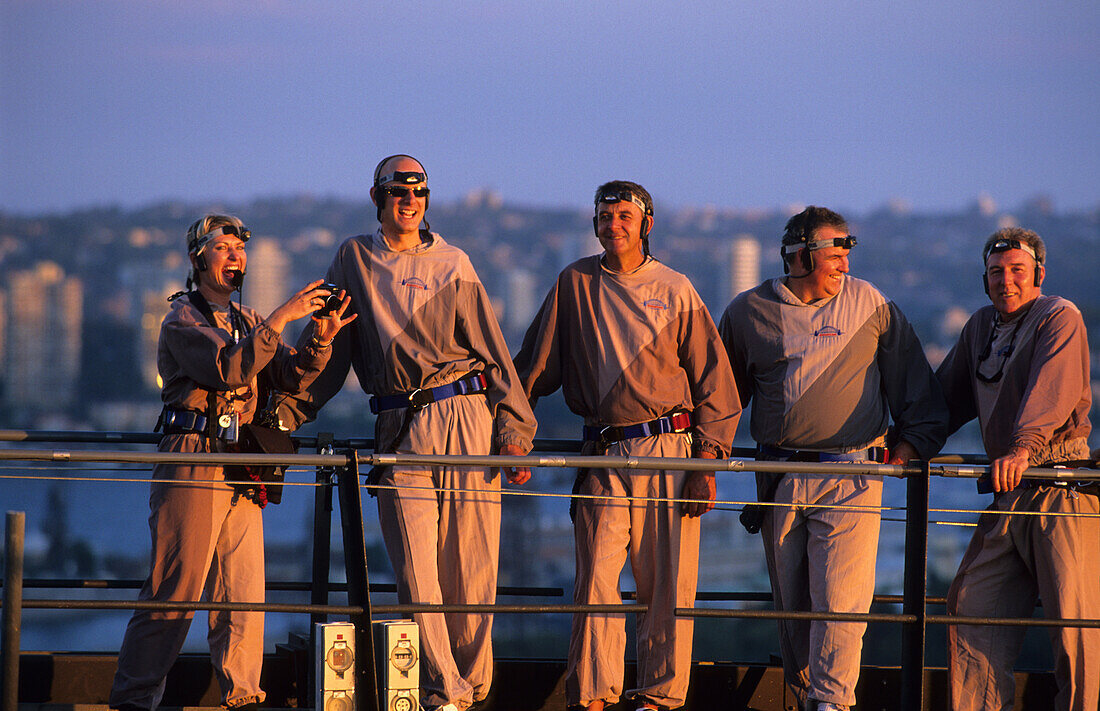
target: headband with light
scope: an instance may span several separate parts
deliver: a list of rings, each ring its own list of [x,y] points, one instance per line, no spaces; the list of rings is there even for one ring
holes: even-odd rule
[[[209,242],[220,236],[229,235],[237,236],[242,241],[247,242],[251,236],[250,230],[242,225],[239,229],[236,225],[222,225],[192,240],[188,246],[188,253],[192,255],[196,255],[202,252]]]

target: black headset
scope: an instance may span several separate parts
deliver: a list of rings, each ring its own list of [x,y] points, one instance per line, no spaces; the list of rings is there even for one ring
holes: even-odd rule
[[[811,235],[807,234],[807,224],[809,220],[809,214],[803,214],[801,219],[794,225],[790,225],[785,231],[780,250],[784,274],[789,274],[790,270],[788,256],[784,251],[784,247],[799,244],[803,245],[801,257],[802,264],[808,274],[813,272],[814,266],[809,243]]]
[[[1036,263],[1034,270],[1033,281],[1033,285],[1037,287],[1041,287],[1041,269],[1044,262],[1038,258],[1038,253],[1031,245],[1016,239],[999,240],[988,246],[983,254],[983,264],[987,262],[990,255],[1012,249],[1021,249],[1026,252],[1030,250]],[[982,276],[983,288],[986,295],[990,295],[989,283],[988,279],[987,270],[983,270]]]

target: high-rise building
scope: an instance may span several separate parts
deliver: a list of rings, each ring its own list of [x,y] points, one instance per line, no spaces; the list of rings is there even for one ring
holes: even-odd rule
[[[269,237],[254,237],[246,246],[247,262],[243,296],[245,305],[253,306],[263,319],[285,302],[289,295],[305,284],[289,284],[289,260],[282,246],[276,239]],[[293,339],[295,333],[283,334],[287,339]]]
[[[55,262],[43,261],[29,269],[9,272],[7,283],[5,343],[3,366],[4,400],[8,406],[33,412],[42,411],[56,412],[74,404],[80,371],[81,333],[83,314],[83,284],[78,278],[66,276],[63,269]]]
[[[739,294],[758,285],[760,281],[761,248],[758,240],[749,234],[742,234],[733,239],[729,248],[729,287],[728,296],[730,301]]]
[[[536,281],[535,274],[524,268],[513,268],[508,270],[506,274],[507,284],[507,302],[505,306],[505,330],[510,334],[523,334],[539,309],[541,295],[536,293],[535,285]]]
[[[160,287],[151,287],[141,291],[140,302],[141,310],[139,339],[137,344],[139,365],[143,382],[150,389],[159,391],[164,383],[160,382],[157,365],[157,352],[161,325],[171,306],[167,300],[168,296],[182,289],[183,285],[177,281],[169,279]]]

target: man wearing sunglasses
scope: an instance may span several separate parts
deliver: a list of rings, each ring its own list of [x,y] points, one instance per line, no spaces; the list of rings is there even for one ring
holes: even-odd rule
[[[1008,227],[993,234],[985,243],[983,284],[992,304],[976,311],[963,328],[959,340],[937,371],[950,407],[950,432],[976,417],[991,466],[989,476],[978,482],[981,493],[995,492],[995,499],[981,518],[948,594],[948,613],[962,616],[1031,618],[1038,595],[1045,616],[1054,619],[1100,619],[1100,562],[1096,547],[1100,537],[1100,481],[1076,482],[1022,478],[1028,467],[1075,466],[1088,464],[1091,402],[1088,343],[1081,313],[1069,300],[1040,293],[1045,276],[1046,248],[1036,232]],[[1012,669],[1027,629],[1020,627],[963,625],[949,627],[952,702],[956,711],[1012,708],[1016,687]],[[1100,628],[1051,627],[1058,690],[1053,709],[1096,709],[1100,698]],[[1062,515],[1035,516],[1036,511]]]
[[[341,245],[326,278],[347,292],[359,318],[334,341],[330,364],[302,398],[289,399],[282,415],[292,422],[311,418],[343,385],[350,366],[370,399],[370,410],[376,414],[376,451],[412,454],[524,455],[530,450],[536,424],[486,293],[466,254],[422,226],[430,197],[424,166],[408,155],[394,155],[378,163],[371,192],[380,226],[374,233],[352,237]],[[384,541],[396,575],[399,601],[418,604],[490,604],[495,601],[500,531],[500,476],[484,468],[417,465],[376,468],[371,473]],[[488,696],[493,668],[491,641],[492,614],[416,613],[422,650],[421,691],[426,708],[443,711],[463,711]],[[531,470],[511,467],[505,473],[512,484],[526,483]],[[308,327],[299,340],[306,343],[312,336]]]
[[[946,436],[946,404],[916,334],[897,306],[869,283],[849,276],[849,252],[856,242],[842,216],[826,208],[812,206],[788,220],[780,249],[786,276],[769,280],[733,299],[718,327],[728,352],[743,407],[752,399],[751,433],[758,446],[758,460],[810,462],[886,462],[897,465],[938,453]],[[785,473],[757,475],[758,498],[777,505],[747,509],[741,520],[751,532],[761,531],[776,610],[867,614],[872,601],[883,483],[878,476]],[[786,681],[805,711],[846,711],[855,701],[865,623],[786,619],[778,625]],[[891,419],[897,436],[886,442]]]
[[[584,418],[584,453],[597,455],[720,458],[727,456],[740,413],[735,386],[712,319],[689,280],[649,255],[648,238],[653,225],[653,202],[648,192],[635,182],[615,181],[600,186],[595,195],[594,231],[605,251],[570,264],[559,276],[526,335],[515,365],[532,402],[561,388],[571,410]],[[632,709],[672,709],[684,705],[690,672],[693,626],[691,618],[674,616],[675,607],[693,607],[697,580],[700,517],[715,505],[714,472],[592,469],[578,471],[575,506],[576,577],[573,601],[578,604],[620,604],[618,580],[628,554],[640,602],[649,608],[637,618],[637,684],[625,693]],[[616,702],[623,693],[625,638],[624,615],[574,614],[565,686],[569,706],[594,711]]]

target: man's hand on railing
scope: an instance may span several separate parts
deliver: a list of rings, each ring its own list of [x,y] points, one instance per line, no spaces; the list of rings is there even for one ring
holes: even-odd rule
[[[511,484],[522,485],[531,479],[531,469],[527,467],[502,467],[501,469],[505,472],[507,479]],[[522,447],[512,444],[503,444],[500,448],[499,454],[503,456],[523,456],[527,454]]]
[[[1017,446],[1013,446],[1006,455],[993,461],[990,467],[990,478],[995,492],[1004,492],[1014,490],[1022,480],[1022,475],[1029,467],[1029,453],[1027,449]]]
[[[916,460],[920,458],[919,454],[913,445],[904,440],[899,440],[895,447],[891,450],[889,459],[886,463],[890,465],[905,465],[911,460]]]
[[[716,497],[716,480],[713,472],[693,471],[688,473],[683,489],[681,498],[694,500],[682,504],[682,512],[689,517],[696,517],[701,516],[714,508]],[[701,449],[696,454],[697,458],[715,459],[716,455],[712,452]]]

